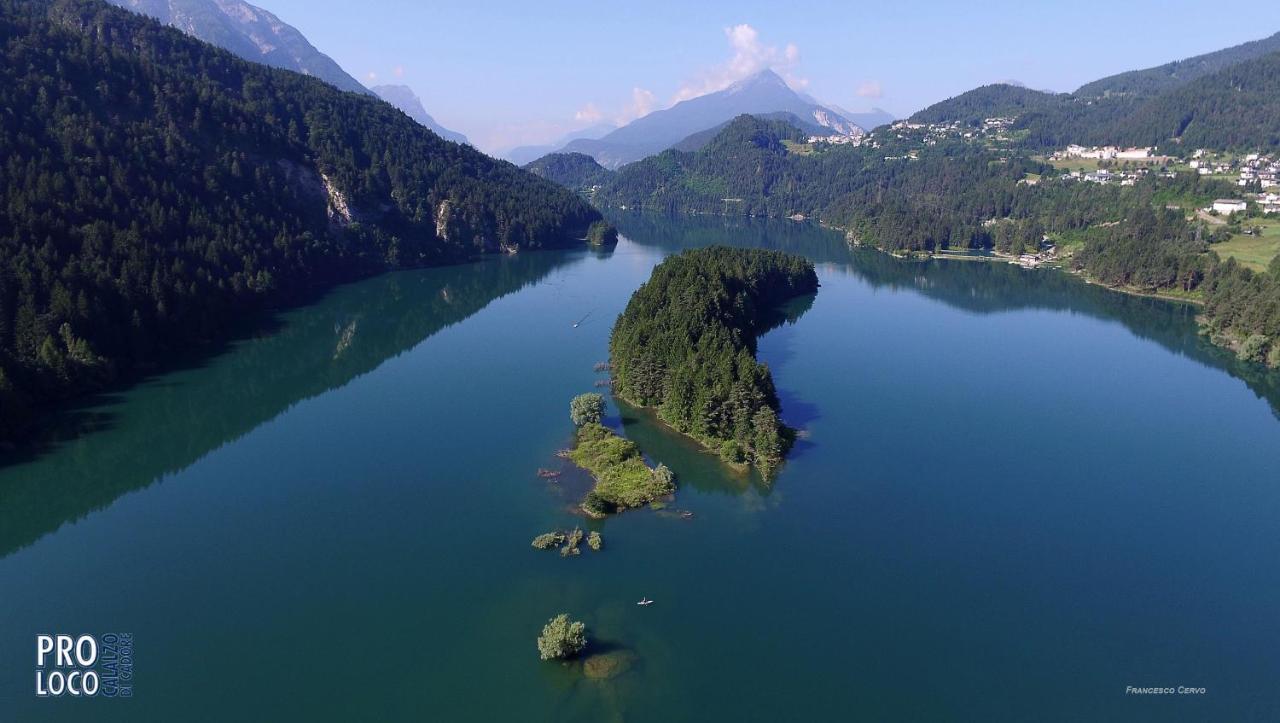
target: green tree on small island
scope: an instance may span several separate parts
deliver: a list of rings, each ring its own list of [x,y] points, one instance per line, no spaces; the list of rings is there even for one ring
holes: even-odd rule
[[[573,424],[578,428],[588,424],[599,424],[604,417],[605,402],[601,393],[585,393],[577,396],[571,401],[570,410],[570,417]]]
[[[534,538],[532,542],[532,547],[539,550],[550,549],[559,545],[565,540],[564,534],[558,531],[541,534]]]
[[[589,516],[598,517],[629,508],[639,507],[675,492],[674,476],[669,469],[661,465],[655,470],[647,466],[637,445],[597,423],[590,423],[579,427],[575,446],[568,455],[572,461],[592,473],[596,480],[596,486],[584,499],[581,507]]]
[[[592,531],[587,538],[588,546],[594,551],[600,551],[602,548],[603,542],[601,534],[597,531]]]
[[[593,246],[612,246],[617,244],[618,240],[618,233],[616,227],[604,221],[594,221],[589,227],[587,237],[587,242]]]
[[[570,622],[568,614],[562,613],[549,620],[537,640],[541,660],[557,660],[570,658],[581,652],[587,646],[587,640],[585,624],[578,621]]]

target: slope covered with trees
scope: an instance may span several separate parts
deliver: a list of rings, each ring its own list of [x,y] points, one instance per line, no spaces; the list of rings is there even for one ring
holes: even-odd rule
[[[912,115],[910,120],[922,123],[948,123],[957,122],[967,125],[978,125],[986,118],[1016,116],[1029,112],[1055,110],[1072,101],[1069,95],[1045,92],[1007,83],[996,83],[982,86],[953,97],[935,103]]]
[[[1199,67],[1213,72],[1191,73],[1164,81],[1132,80],[1132,85],[1146,90],[1097,94],[1102,86],[1088,85],[1075,94],[1051,94],[1008,85],[984,86],[930,106],[912,116],[914,122],[978,124],[987,117],[1017,117],[1013,127],[1021,145],[1029,149],[1061,148],[1069,144],[1139,146],[1159,146],[1167,152],[1181,148],[1240,149],[1272,149],[1280,146],[1280,72],[1280,51],[1257,56],[1250,55],[1230,64],[1207,63]],[[1130,87],[1130,81],[1118,82],[1117,88]]]
[[[1129,71],[1087,83],[1075,91],[1074,95],[1084,98],[1123,94],[1150,96],[1173,89],[1207,75],[1217,72],[1235,64],[1280,51],[1280,31],[1267,38],[1142,70]]]
[[[1128,145],[1160,145],[1175,137],[1181,146],[1189,149],[1202,148],[1256,150],[1280,148],[1280,51],[1236,64],[1200,78],[1144,102],[1115,126],[1116,142]]]
[[[604,183],[612,176],[612,172],[598,164],[591,156],[581,153],[551,153],[525,165],[524,169],[534,174],[572,190],[582,192],[588,191],[593,187]]]
[[[802,143],[808,136],[784,122],[742,115],[699,151],[691,154],[672,150],[624,167],[596,194],[597,202],[655,211],[750,216],[790,217],[797,214],[845,227],[863,241],[891,249],[912,250],[987,245],[982,220],[1005,215],[1026,173],[1045,170],[1041,164],[1017,158],[1001,163],[980,148],[957,144],[927,149],[914,160],[895,154],[907,152],[889,144],[876,149],[836,146],[814,154],[793,153],[787,145]]]
[[[465,147],[445,142],[380,100],[340,91],[313,78],[250,63],[152,21],[93,0],[0,0],[0,190],[0,438],[15,433],[41,408],[161,363],[177,352],[225,335],[228,322],[245,311],[295,300],[323,285],[395,267],[458,261],[485,252],[576,244],[599,214],[566,190]]]
[[[779,320],[778,306],[790,298],[815,292],[819,284],[811,261],[783,252],[715,247],[687,251],[663,261],[633,296],[611,332],[610,358],[615,394],[633,405],[656,408],[661,419],[676,429],[693,437],[731,463],[753,463],[767,476],[781,462],[792,436],[779,420],[779,403],[769,369],[755,360],[756,338]]]

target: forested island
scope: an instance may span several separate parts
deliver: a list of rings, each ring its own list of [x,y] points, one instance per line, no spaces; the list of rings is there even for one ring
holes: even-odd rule
[[[779,306],[791,298],[816,292],[819,283],[811,261],[778,251],[713,247],[688,251],[665,260],[655,268],[650,279],[635,292],[611,332],[610,353],[614,394],[632,405],[655,408],[659,417],[671,427],[696,439],[731,465],[753,465],[767,477],[778,467],[793,439],[793,432],[779,421],[780,406],[770,370],[755,359],[757,338],[780,319]]]
[[[468,147],[445,141],[392,107],[368,95],[343,92],[317,79],[248,62],[152,20],[91,0],[0,0],[0,110],[0,184],[6,199],[0,206],[0,441],[21,432],[40,409],[163,365],[186,350],[225,338],[230,321],[256,309],[301,301],[318,288],[394,268],[465,261],[480,253],[578,245],[599,214],[575,194]]]

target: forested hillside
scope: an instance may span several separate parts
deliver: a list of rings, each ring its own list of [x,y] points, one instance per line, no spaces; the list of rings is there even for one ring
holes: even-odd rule
[[[580,153],[551,153],[524,166],[525,170],[560,185],[575,191],[586,191],[597,185],[604,183],[612,176],[612,172],[599,165],[591,156]]]
[[[968,125],[979,125],[985,118],[1017,116],[1029,112],[1056,110],[1071,102],[1071,97],[1066,94],[1056,94],[1003,83],[982,86],[931,105],[911,116],[912,121],[923,123],[946,123],[957,122]]]
[[[1280,51],[1280,31],[1266,38],[1217,51],[1141,70],[1130,71],[1107,77],[1085,84],[1075,91],[1074,96],[1085,98],[1122,94],[1151,96],[1172,89],[1235,64]]]
[[[858,236],[888,248],[910,250],[985,245],[981,220],[1004,214],[1026,172],[1042,170],[1041,164],[1020,160],[998,163],[979,148],[957,144],[928,150],[916,160],[893,156],[892,147],[876,149],[835,146],[817,153],[792,152],[787,145],[804,143],[807,134],[783,122],[742,115],[696,153],[669,151],[622,168],[598,193],[597,200],[617,206],[669,212],[788,217],[798,214],[849,228]]]
[[[987,85],[933,105],[912,116],[914,122],[978,124],[990,117],[1017,117],[1012,129],[1017,135],[1021,146],[1033,150],[1062,148],[1069,144],[1135,146],[1159,146],[1164,152],[1200,148],[1228,150],[1267,150],[1280,146],[1280,51],[1243,60],[1178,82],[1133,82],[1149,91],[1107,94],[1100,97],[1078,94],[1051,94],[1008,85]]]
[[[1198,148],[1264,150],[1280,148],[1280,51],[1262,57],[1236,64],[1157,96],[1139,106],[1134,112],[1116,125],[1117,142],[1128,145],[1163,145],[1171,138],[1176,138],[1181,146],[1191,149]]]
[[[323,284],[402,266],[459,261],[480,252],[565,245],[579,239],[598,214],[570,192],[468,148],[445,142],[380,100],[338,91],[317,79],[250,63],[152,21],[93,0],[0,0],[0,190],[0,437],[14,434],[38,408],[161,363],[177,351],[224,336],[228,321],[245,311],[290,301]]]

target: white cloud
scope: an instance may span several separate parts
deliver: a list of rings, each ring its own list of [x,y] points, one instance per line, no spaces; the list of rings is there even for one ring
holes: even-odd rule
[[[794,88],[803,89],[809,82],[795,73],[800,59],[799,48],[790,42],[781,49],[762,43],[757,30],[749,24],[739,24],[725,29],[724,32],[732,51],[731,57],[725,62],[707,70],[694,79],[683,84],[672,99],[674,103],[721,90],[740,80],[744,79],[766,69],[772,69],[777,72]]]
[[[883,91],[880,81],[870,80],[864,82],[859,85],[856,91],[856,95],[863,98],[869,98],[878,99],[883,97]]]
[[[375,82],[378,78],[377,73],[373,71],[369,71],[366,75],[367,80],[371,82]]]
[[[616,118],[616,124],[621,125],[646,115],[653,111],[657,103],[655,94],[649,90],[633,86],[631,103],[623,109],[622,113]]]
[[[767,69],[772,69],[784,78],[793,88],[804,89],[809,82],[795,73],[801,55],[797,46],[790,43],[780,48],[763,44],[756,29],[749,24],[739,24],[723,29],[732,52],[730,57],[722,63],[706,70],[695,78],[683,84],[668,105],[720,90]],[[630,102],[615,112],[601,110],[594,102],[588,102],[573,114],[574,122],[580,126],[597,123],[607,118],[620,126],[644,116],[663,106],[652,91],[639,87],[632,87]]]
[[[593,124],[598,122],[603,119],[604,115],[593,102],[589,102],[576,112],[574,116],[575,121],[588,124]]]

